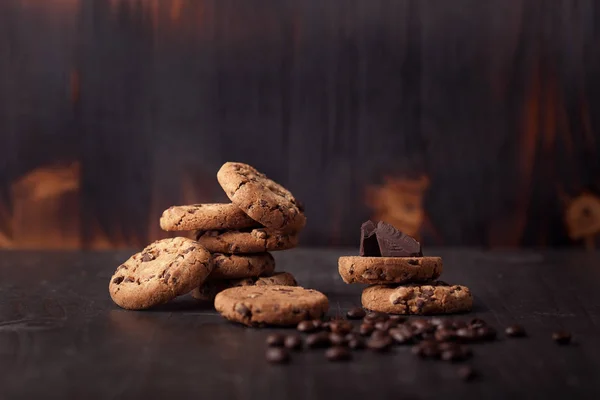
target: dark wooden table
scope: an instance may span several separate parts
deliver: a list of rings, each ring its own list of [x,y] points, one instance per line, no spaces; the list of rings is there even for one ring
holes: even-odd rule
[[[0,398],[207,398],[389,398],[404,399],[448,396],[452,398],[598,398],[600,385],[600,254],[568,251],[536,252],[485,252],[477,250],[439,249],[445,261],[444,281],[469,285],[475,296],[475,309],[466,318],[480,316],[499,329],[514,322],[526,326],[529,338],[508,339],[502,334],[496,343],[472,346],[475,355],[470,364],[481,373],[481,379],[466,384],[456,377],[456,365],[416,359],[407,347],[397,347],[389,354],[357,353],[353,361],[345,364],[328,363],[320,350],[294,355],[292,363],[286,366],[268,365],[264,360],[266,330],[249,329],[226,322],[211,309],[186,296],[155,311],[139,312],[123,311],[113,304],[107,292],[108,280],[115,267],[129,255],[125,252],[0,252]],[[279,268],[295,273],[302,285],[323,291],[331,298],[331,315],[338,314],[359,303],[361,287],[344,285],[337,274],[337,257],[356,250],[299,250],[277,254]],[[551,331],[565,328],[574,334],[574,344],[562,347],[551,342]]]

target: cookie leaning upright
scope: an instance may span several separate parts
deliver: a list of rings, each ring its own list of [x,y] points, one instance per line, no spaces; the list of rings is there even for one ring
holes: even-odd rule
[[[254,220],[258,222],[270,230],[282,232],[298,232],[304,227],[306,220],[301,205],[289,191],[252,167],[246,164],[235,162],[227,162],[220,169],[217,174],[218,181],[232,202]]]
[[[187,293],[201,285],[210,273],[213,267],[211,254],[196,241],[181,237],[159,240],[149,245],[139,253],[134,255],[117,268],[109,283],[109,292],[114,302],[122,308],[135,310],[146,309],[156,305],[163,304],[176,297]]]

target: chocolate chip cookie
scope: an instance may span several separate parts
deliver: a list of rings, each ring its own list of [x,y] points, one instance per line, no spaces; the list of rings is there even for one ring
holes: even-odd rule
[[[214,266],[213,270],[209,276],[208,280],[238,279],[242,278],[257,277],[263,275],[269,275],[274,271],[275,265],[275,261],[273,257],[270,253],[266,253],[239,255],[217,253],[213,253],[213,262]]]
[[[229,288],[216,295],[215,302],[215,307],[220,314],[228,320],[250,326],[273,325],[287,326],[296,324],[303,320],[320,318],[327,312],[329,305],[327,297],[323,294],[315,290],[298,287],[275,285],[277,286],[248,286]]]
[[[420,285],[416,284],[397,286],[374,285],[365,289],[362,294],[362,303],[363,307],[373,311],[395,314],[417,314],[421,315],[434,314],[445,314],[471,311],[473,300],[471,293],[467,287],[459,285],[449,285],[440,281],[435,281],[430,283]]]
[[[269,231],[265,229],[254,229],[252,230],[228,231],[198,231],[196,237],[198,242],[212,253],[226,253],[230,254],[251,253],[260,253],[268,251],[273,251],[290,249],[296,247],[298,242],[298,236]]]
[[[384,284],[414,282],[422,282],[438,278],[442,272],[443,268],[443,263],[441,257],[373,257],[345,256],[338,259],[338,271],[345,283]]]
[[[209,301],[213,300],[218,293],[228,288],[242,286],[270,286],[274,285],[291,286],[297,286],[297,281],[291,273],[285,272],[278,272],[269,276],[255,277],[231,280],[208,280],[200,287],[195,289],[190,293],[193,297],[199,300]]]
[[[187,293],[201,285],[213,269],[211,254],[194,240],[180,237],[158,240],[149,245],[141,252],[134,255],[118,267],[109,284],[109,292],[114,302],[122,308],[135,310],[146,309],[166,302],[180,295]]]
[[[213,204],[198,204],[192,205],[174,206],[164,211],[160,220],[160,225],[163,230],[168,231],[211,230],[232,230],[256,227],[262,226],[246,214],[238,207],[231,203],[221,204],[215,203]]]
[[[235,162],[226,162],[217,173],[218,181],[231,201],[248,215],[270,230],[292,233],[300,231],[307,222],[301,205],[289,191],[252,167],[246,164]]]

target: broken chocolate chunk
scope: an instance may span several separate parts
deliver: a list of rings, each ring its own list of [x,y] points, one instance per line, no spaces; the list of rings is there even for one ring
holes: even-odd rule
[[[380,220],[375,230],[380,252],[382,257],[422,257],[421,245],[413,238],[398,230],[391,225]]]
[[[360,251],[359,255],[367,257],[380,257],[381,255],[376,233],[377,227],[373,221],[369,220],[361,225],[361,230]]]

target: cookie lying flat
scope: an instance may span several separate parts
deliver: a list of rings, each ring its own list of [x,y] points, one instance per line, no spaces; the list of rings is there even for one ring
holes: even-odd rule
[[[297,282],[293,275],[287,272],[278,272],[268,276],[229,280],[208,280],[200,287],[195,289],[190,293],[193,297],[199,300],[212,301],[219,292],[232,287],[245,286],[270,286],[274,285],[291,286],[297,286]]]
[[[290,249],[297,246],[298,240],[297,236],[273,232],[263,229],[254,229],[243,231],[210,231],[197,233],[197,241],[212,253],[226,253],[230,254],[251,253],[261,253],[269,251],[273,251]]]
[[[134,255],[118,267],[109,284],[109,290],[112,300],[122,308],[136,310],[149,308],[166,302],[180,295],[187,293],[202,284],[213,268],[211,254],[195,241],[187,238],[178,237],[156,241],[149,245],[141,252]]]
[[[384,284],[428,281],[439,277],[443,269],[443,263],[441,257],[371,257],[345,256],[338,259],[338,271],[345,283]]]
[[[271,230],[286,232],[298,232],[303,228],[306,222],[302,207],[290,192],[282,186],[268,178],[254,168],[246,164],[234,162],[226,162],[217,173],[218,181],[231,201],[252,218]]]
[[[192,205],[174,206],[164,211],[160,220],[160,225],[163,230],[168,231],[211,230],[233,230],[256,227],[260,227],[259,223],[255,221],[246,214],[238,207],[231,203],[223,204],[198,204]]]
[[[459,285],[449,285],[439,280],[428,284],[418,285],[414,284],[399,286],[374,285],[365,289],[362,294],[362,303],[363,307],[373,311],[395,314],[417,314],[421,315],[434,314],[445,314],[463,312],[471,310],[473,301],[471,293],[467,287]]]
[[[275,286],[247,286],[230,288],[218,293],[215,299],[215,307],[220,314],[228,320],[250,326],[271,325],[278,325],[282,326],[295,325],[303,320],[320,318],[327,312],[329,305],[327,297],[323,294],[315,290],[298,287],[277,285]]]
[[[273,257],[270,253],[264,253],[240,255],[213,253],[213,261],[214,267],[209,277],[209,280],[234,279],[257,277],[263,275],[269,275],[273,273],[275,266],[275,261]]]

